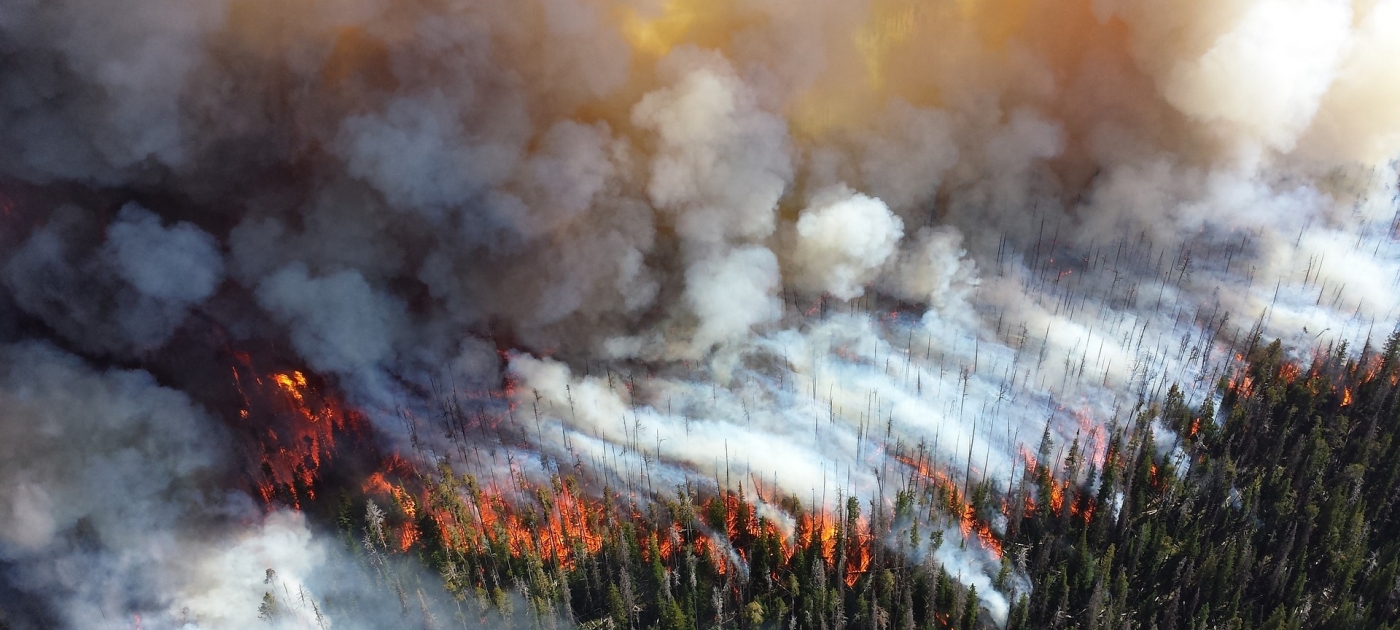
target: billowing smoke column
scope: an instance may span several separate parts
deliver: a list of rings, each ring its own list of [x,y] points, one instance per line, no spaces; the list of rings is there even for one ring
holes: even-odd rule
[[[916,450],[949,478],[1016,484],[1047,426],[1056,445],[1078,437],[1093,457],[1111,427],[1177,382],[1192,399],[1209,395],[1251,333],[1283,337],[1295,347],[1360,346],[1397,326],[1396,154],[1400,154],[1400,1],[1382,0],[1040,1],[535,0],[524,2],[341,0],[21,0],[0,6],[0,587],[0,608],[14,627],[244,628],[256,623],[265,591],[302,607],[278,618],[288,627],[327,627],[316,598],[357,589],[328,577],[339,547],[313,531],[287,494],[336,444],[318,428],[257,430],[308,452],[261,460],[291,507],[270,508],[246,484],[240,435],[258,387],[284,385],[304,418],[359,426],[360,449],[446,458],[459,471],[512,467],[533,475],[576,464],[644,496],[680,485],[776,488],[837,510],[839,497],[887,498]],[[474,401],[512,440],[480,432],[492,455],[465,457],[427,417],[454,392],[503,392]],[[991,588],[989,551],[950,543],[924,550],[977,590],[994,619],[1005,619],[1008,595]],[[358,412],[308,406],[296,366],[320,376]],[[384,627],[368,612],[335,627]]]

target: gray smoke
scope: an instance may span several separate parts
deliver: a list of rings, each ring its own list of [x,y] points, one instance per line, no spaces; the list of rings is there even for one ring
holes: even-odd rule
[[[529,445],[479,438],[544,470],[558,462],[588,461],[596,474],[630,484],[775,482],[800,497],[873,496],[896,447],[923,443],[947,473],[1011,484],[1049,417],[1056,442],[1100,440],[1138,404],[1181,382],[1192,401],[1207,397],[1252,329],[1307,350],[1379,340],[1397,326],[1396,163],[1400,138],[1400,3],[1395,0],[1059,1],[994,2],[590,0],[472,1],[16,0],[0,8],[0,362],[4,443],[0,610],[26,600],[37,624],[84,628],[141,615],[145,627],[245,628],[267,588],[264,563],[317,597],[336,587],[317,580],[338,552],[299,516],[254,505],[220,417],[235,417],[207,379],[228,377],[201,349],[237,340],[286,349],[368,415],[383,449],[411,455],[401,410],[430,412],[436,386],[511,390],[541,417],[513,417]],[[987,556],[951,543],[927,553],[960,571],[999,619],[1008,599],[989,585]],[[413,445],[466,471],[443,436],[428,430]]]
[[[106,227],[90,213],[73,206],[61,207],[11,255],[4,269],[5,282],[18,306],[43,320],[67,338],[90,351],[128,353],[154,349],[166,342],[194,306],[209,297],[223,280],[223,259],[214,237],[185,221],[163,227],[160,217],[134,203],[128,203]]]

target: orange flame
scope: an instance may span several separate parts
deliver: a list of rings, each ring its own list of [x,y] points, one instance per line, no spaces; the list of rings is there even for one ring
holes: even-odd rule
[[[853,587],[860,577],[868,571],[871,563],[871,555],[870,544],[873,537],[864,519],[858,519],[853,527],[854,531],[850,541],[853,548],[849,550],[844,581],[848,587]]]
[[[246,352],[233,352],[234,364],[231,368],[234,386],[244,405],[238,410],[239,426],[245,427],[260,446],[255,461],[254,483],[258,494],[268,507],[280,499],[299,511],[303,498],[315,500],[319,470],[335,452],[337,436],[351,432],[357,433],[363,428],[363,421],[358,414],[344,408],[336,398],[318,391],[304,372],[293,370],[260,375],[250,354]]]
[[[698,534],[695,539],[694,544],[694,550],[697,556],[708,557],[718,573],[725,576],[728,572],[728,560],[721,551],[716,543],[708,537],[702,534]]]
[[[1249,376],[1244,376],[1238,389],[1240,397],[1249,398],[1252,394],[1253,379]]]
[[[941,488],[947,493],[953,512],[958,515],[960,532],[965,540],[976,540],[986,549],[1000,559],[1003,545],[997,540],[988,523],[978,519],[972,505],[963,498],[956,484],[943,473],[929,468],[927,464],[902,455],[895,455],[897,460],[912,468],[917,476]],[[1035,470],[1035,459],[1022,449],[1022,455],[1026,458],[1028,470]],[[1035,501],[1027,495],[1026,500],[1026,510],[1032,513],[1035,509]],[[1062,489],[1057,486],[1056,491],[1059,501],[1063,501]],[[1055,508],[1057,512],[1059,508],[1057,503]]]
[[[998,540],[987,524],[979,524],[976,529],[977,539],[984,548],[991,553],[999,561],[1002,557],[1003,550],[1001,541]]]
[[[727,493],[724,498],[726,533],[730,541],[737,540],[738,536],[738,514],[739,508],[737,496],[731,493]]]
[[[392,491],[382,472],[375,472],[369,478],[363,486],[362,491],[366,493],[371,493],[388,494]]]
[[[813,545],[819,545],[819,553],[828,567],[834,566],[835,560],[836,528],[834,520],[823,513],[819,518],[811,514],[803,514],[799,521],[797,540],[799,545],[803,548],[809,548]]]
[[[421,535],[416,525],[409,521],[399,530],[399,546],[401,551],[406,551],[420,540]]]
[[[573,568],[579,553],[590,554],[601,550],[604,539],[598,517],[604,508],[590,504],[566,485],[549,494],[544,488],[531,488],[541,497],[547,497],[549,506],[517,506],[496,490],[490,488],[472,494],[473,509],[453,492],[436,491],[427,513],[440,533],[438,543],[450,549],[467,552],[483,549],[492,544],[501,545],[515,558],[532,553],[543,559],[555,561],[565,568]],[[542,516],[535,511],[535,507],[546,507]]]
[[[1064,486],[1057,484],[1052,485],[1052,492],[1050,500],[1050,504],[1052,512],[1057,515],[1061,514],[1064,501],[1064,491],[1068,484],[1067,480]]]

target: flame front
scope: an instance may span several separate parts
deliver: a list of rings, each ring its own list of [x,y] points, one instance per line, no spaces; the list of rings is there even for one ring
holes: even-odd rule
[[[277,502],[284,502],[294,509],[301,509],[303,500],[315,500],[320,470],[336,452],[338,436],[354,437],[365,433],[365,421],[359,414],[346,408],[338,399],[314,386],[304,372],[295,369],[260,373],[250,353],[237,351],[231,371],[234,386],[243,402],[238,412],[239,423],[258,444],[253,480],[260,498],[270,507]]]

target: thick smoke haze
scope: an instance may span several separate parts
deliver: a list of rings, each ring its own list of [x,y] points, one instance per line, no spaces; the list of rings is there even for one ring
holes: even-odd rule
[[[0,7],[0,570],[0,621],[16,628],[245,628],[255,626],[265,591],[301,606],[278,621],[286,628],[395,628],[408,600],[422,619],[452,620],[421,567],[380,565],[400,593],[378,606],[368,580],[337,569],[344,545],[300,511],[265,502],[246,480],[248,385],[228,357],[259,347],[281,368],[307,369],[366,419],[363,449],[445,461],[460,473],[540,476],[572,465],[645,499],[681,486],[777,489],[835,511],[843,497],[885,501],[908,471],[893,455],[918,448],[953,478],[1016,483],[1047,426],[1056,446],[1076,439],[1101,456],[1109,432],[1178,383],[1192,401],[1209,396],[1254,333],[1304,351],[1378,343],[1399,324],[1400,0],[817,0],[414,0],[11,0]],[[997,561],[950,528],[942,547],[914,549],[976,589],[994,621],[1005,621],[1010,596],[991,587]],[[499,434],[475,437],[489,454],[467,458],[429,419],[444,402],[473,405],[499,421]],[[323,618],[318,604],[337,599],[363,602],[354,618]]]

